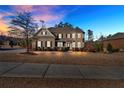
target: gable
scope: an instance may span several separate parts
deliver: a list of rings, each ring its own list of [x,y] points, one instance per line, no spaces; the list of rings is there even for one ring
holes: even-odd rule
[[[54,37],[55,39],[55,37],[49,30],[45,28],[46,29],[41,29],[34,35],[36,36],[40,37],[38,36],[43,37],[41,36],[46,37]]]

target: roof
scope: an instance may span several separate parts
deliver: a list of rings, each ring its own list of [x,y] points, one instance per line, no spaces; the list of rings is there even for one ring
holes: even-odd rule
[[[51,27],[47,29],[46,28],[42,28],[37,31],[34,36],[37,36],[38,33],[44,30],[47,30],[53,34],[53,36],[56,36],[56,34],[61,33],[75,33],[73,32],[78,33],[83,33],[84,34],[85,33],[82,29],[78,28],[74,28],[64,27],[60,27],[54,28],[56,27]]]
[[[78,28],[79,29],[74,28],[64,27],[59,27],[57,28],[52,27],[48,28],[51,33],[55,35],[59,33],[73,33],[73,32],[77,33],[75,32],[80,33],[84,33],[82,34],[86,33],[82,30]]]
[[[108,40],[119,39],[124,39],[124,32],[121,32],[117,33],[113,35],[109,38],[108,38],[104,40]]]
[[[34,35],[35,36],[40,32],[43,30],[47,30],[44,28],[42,28],[38,30]]]
[[[111,39],[124,38],[124,33],[117,33],[115,34],[111,37]]]

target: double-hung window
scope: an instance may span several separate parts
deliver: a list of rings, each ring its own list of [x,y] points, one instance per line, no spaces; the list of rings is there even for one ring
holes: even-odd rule
[[[72,36],[72,38],[75,38],[75,33],[73,33]]]
[[[81,48],[81,42],[77,42],[77,47],[80,48]]]
[[[58,38],[62,38],[62,34],[58,34]]]
[[[48,41],[47,42],[47,47],[50,47],[51,44],[50,43],[52,42]]]
[[[81,38],[81,34],[79,32],[77,35],[77,38]]]
[[[72,42],[72,48],[75,48],[76,47],[76,43],[74,42]]]
[[[70,34],[67,34],[67,38],[70,38]]]
[[[57,45],[59,47],[63,47],[63,42],[58,42]]]

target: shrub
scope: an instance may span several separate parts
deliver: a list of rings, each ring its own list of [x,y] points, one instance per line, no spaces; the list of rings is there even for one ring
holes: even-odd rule
[[[68,47],[64,48],[61,50],[65,52],[69,51],[69,48]]]
[[[112,52],[119,52],[119,49],[117,48],[112,50],[114,51]]]
[[[96,43],[94,45],[96,52],[99,52],[100,50],[100,45]]]
[[[107,46],[107,50],[110,54],[111,53],[113,52],[113,48],[111,44],[109,43]]]
[[[4,45],[4,42],[2,41],[0,41],[0,45]]]
[[[98,52],[103,51],[103,44],[101,43],[96,43],[95,42],[94,47],[97,53]]]

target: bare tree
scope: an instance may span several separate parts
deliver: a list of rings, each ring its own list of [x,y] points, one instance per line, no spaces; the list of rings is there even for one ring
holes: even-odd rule
[[[29,12],[20,12],[16,14],[15,17],[11,20],[11,24],[20,28],[24,30],[24,34],[26,37],[26,39],[27,53],[31,52],[30,51],[29,40],[30,38],[34,33],[36,29],[37,25],[34,21],[35,21],[32,17],[31,13]]]

